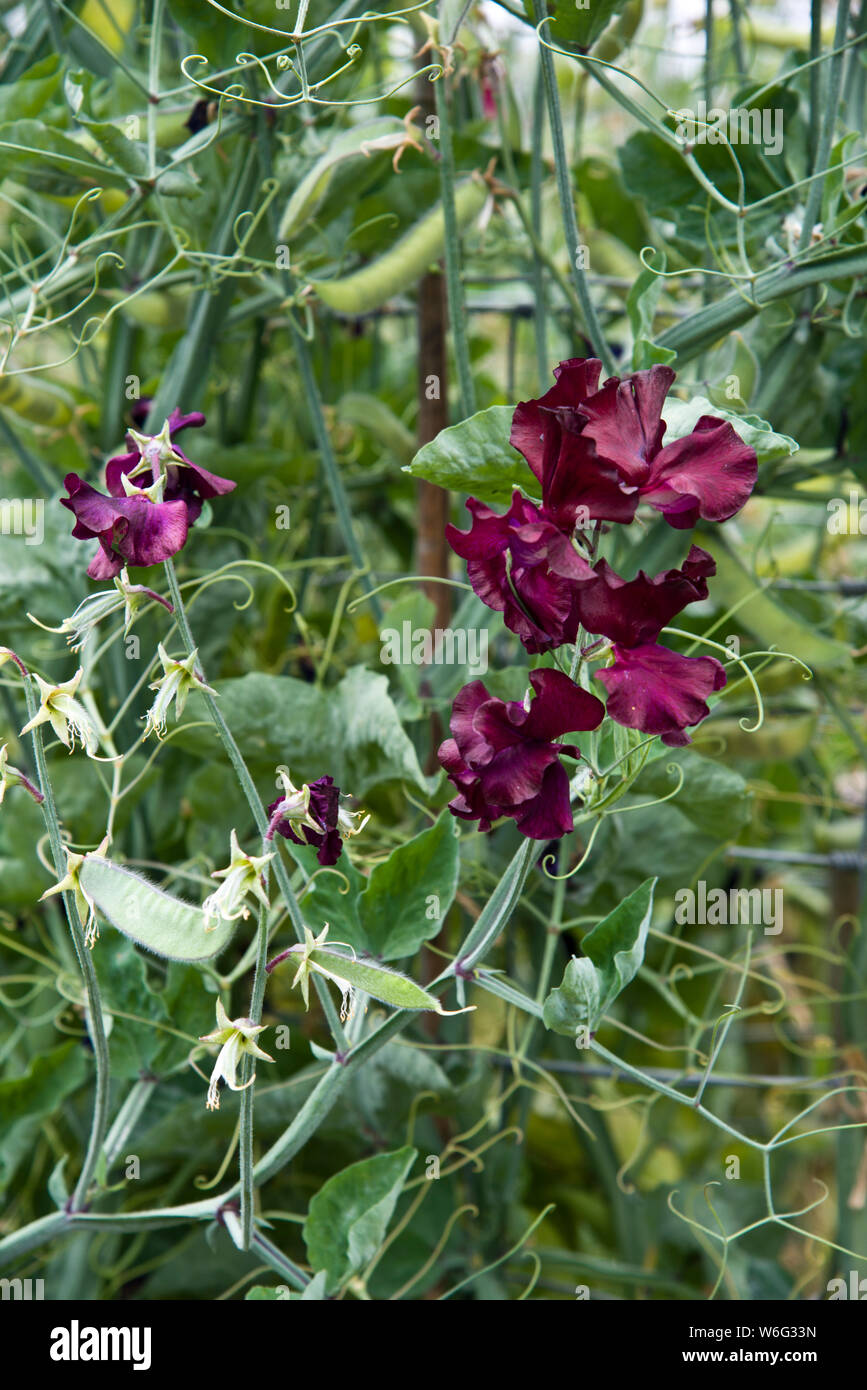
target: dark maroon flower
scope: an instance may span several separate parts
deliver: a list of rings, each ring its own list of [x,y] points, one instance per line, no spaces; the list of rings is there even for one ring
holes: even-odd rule
[[[580,620],[588,632],[604,635],[616,644],[631,647],[655,641],[662,629],[687,605],[708,596],[707,579],[716,573],[715,559],[700,547],[692,545],[682,568],[665,571],[651,578],[642,571],[631,581],[623,580],[603,559],[593,567],[594,579],[582,584],[577,598]]]
[[[608,690],[607,713],[621,725],[661,736],[664,743],[674,746],[686,745],[691,741],[684,729],[702,721],[710,712],[706,701],[711,692],[722,688],[726,682],[726,674],[720,662],[710,657],[688,658],[657,644],[648,643],[629,648],[614,646],[615,663],[595,674]]]
[[[676,374],[660,364],[621,379],[612,376],[597,390],[601,366],[597,359],[570,359],[555,369],[556,385],[540,399],[518,404],[513,419],[511,442],[521,452],[542,486],[544,512],[562,529],[571,529],[582,514],[588,519],[630,522],[641,499],[650,504],[677,530],[692,527],[700,517],[716,522],[730,518],[745,504],[756,482],[756,452],[744,444],[730,423],[713,416],[701,416],[691,434],[662,446],[666,426],[661,417],[662,406]]]
[[[558,838],[573,829],[568,776],[559,755],[581,756],[576,746],[555,744],[554,740],[569,732],[592,730],[599,726],[604,713],[603,705],[559,671],[547,669],[531,672],[529,677],[535,696],[528,709],[519,701],[506,702],[492,697],[480,680],[462,687],[455,699],[450,724],[453,737],[441,744],[437,757],[460,794],[449,803],[451,812],[462,819],[479,821],[480,831],[489,830],[493,821],[505,815],[514,819],[521,833],[531,839],[546,840]]]
[[[283,816],[279,814],[284,809],[294,811],[296,807],[286,807],[286,798],[280,798],[267,807],[271,824],[269,828],[269,839],[275,832],[299,845],[312,845],[318,848],[317,859],[320,865],[331,866],[337,862],[342,851],[342,840],[338,826],[340,793],[331,776],[322,776],[309,784],[309,801],[304,808],[306,815],[320,827],[316,829],[301,822],[296,814]],[[302,831],[303,839],[296,832],[293,823]]]
[[[476,594],[491,608],[504,614],[505,625],[519,636],[527,651],[536,654],[575,640],[578,626],[578,580],[593,580],[593,570],[574,548],[568,537],[547,519],[536,506],[515,490],[509,511],[502,517],[472,497],[466,504],[474,523],[468,533],[448,524],[445,532],[452,548],[467,561],[468,578]]]
[[[150,473],[145,470],[128,480],[141,489],[150,486],[163,470],[166,476],[164,501],[183,501],[187,508],[189,524],[193,524],[200,516],[203,500],[232,491],[236,486],[235,481],[223,478],[192,462],[174,443],[176,434],[190,427],[198,428],[205,424],[206,417],[198,411],[183,416],[179,408],[174,408],[161,435],[152,438],[160,443],[153,446]],[[127,434],[128,453],[108,459],[105,472],[107,489],[115,498],[124,496],[123,476],[131,473],[142,461],[140,442],[144,437],[131,434]],[[170,441],[175,457],[167,457],[167,445]]]
[[[75,515],[76,521],[72,534],[75,538],[99,540],[99,548],[86,571],[95,580],[109,579],[118,574],[124,565],[144,567],[164,561],[179,551],[186,541],[188,526],[187,508],[181,500],[156,502],[146,495],[137,496],[107,497],[72,472],[63,479],[70,497],[59,499]]]
[[[615,662],[595,675],[608,689],[607,713],[620,724],[651,734],[660,734],[667,744],[684,745],[691,741],[683,730],[708,716],[707,696],[726,685],[725,669],[714,657],[686,658],[655,642],[664,626],[687,605],[707,596],[707,579],[715,573],[715,560],[700,547],[692,546],[682,567],[649,578],[642,570],[634,580],[624,581],[602,560],[594,568],[597,579],[581,586],[579,598],[580,618],[587,630],[610,638]]]

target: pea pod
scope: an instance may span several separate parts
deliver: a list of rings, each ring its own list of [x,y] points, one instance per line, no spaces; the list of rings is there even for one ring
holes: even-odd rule
[[[342,279],[309,282],[318,297],[336,312],[351,316],[359,316],[377,309],[389,299],[414,285],[434,262],[439,260],[445,248],[445,223],[442,205],[438,204],[411,227],[387,252],[365,267]],[[472,223],[481,211],[488,196],[488,188],[479,175],[473,175],[459,182],[455,192],[457,224],[460,231]]]
[[[0,406],[4,406],[34,424],[57,429],[66,426],[73,418],[74,400],[63,388],[44,380],[38,382],[30,374],[23,373],[18,375],[0,376]]]
[[[306,944],[302,943],[287,949],[267,964],[268,972],[285,960],[296,960],[301,968],[299,976],[312,970],[331,980],[348,993],[349,988],[356,989],[395,1008],[410,1010],[429,1010],[445,1015],[439,1000],[408,977],[378,962],[357,960],[313,941],[311,934]],[[306,996],[306,981],[303,987]]]
[[[228,944],[237,922],[220,920],[214,930],[206,931],[201,909],[169,894],[128,869],[98,856],[87,856],[78,872],[79,885],[92,901],[103,918],[129,938],[157,955],[180,961],[197,962],[213,958]]]
[[[333,140],[327,152],[320,157],[298,184],[290,197],[279,226],[278,240],[285,242],[311,219],[327,194],[336,167],[346,161],[369,158],[372,152],[379,150],[396,150],[420,134],[397,117],[382,117],[351,128]]]

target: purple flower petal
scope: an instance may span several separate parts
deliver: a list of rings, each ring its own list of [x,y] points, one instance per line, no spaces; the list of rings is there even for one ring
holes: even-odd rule
[[[675,379],[675,373],[669,368],[658,364],[623,379],[610,378],[597,394],[582,404],[581,413],[585,418],[584,434],[593,441],[599,458],[614,465],[627,483],[640,486],[646,480],[650,463],[660,449],[665,426],[661,418],[661,410],[666,396]]]
[[[614,646],[615,664],[595,674],[608,690],[607,713],[620,724],[650,734],[661,734],[665,742],[678,746],[690,741],[682,731],[702,721],[710,712],[706,701],[711,692],[723,688],[726,683],[726,674],[720,662],[710,657],[688,658],[656,644],[644,644],[631,648]]]
[[[582,586],[578,601],[581,621],[588,632],[603,635],[621,646],[631,647],[655,642],[662,629],[688,604],[707,597],[707,578],[715,574],[716,566],[712,557],[700,547],[692,546],[682,568],[669,570],[650,578],[642,570],[632,581],[624,581],[603,559],[595,567],[596,581]]]
[[[186,508],[182,502],[154,503],[144,496],[118,498],[106,497],[74,474],[68,474],[64,481],[70,495],[60,502],[75,514],[76,521],[72,535],[80,539],[98,538],[106,559],[96,557],[89,568],[90,577],[106,578],[118,572],[123,564],[144,567],[164,561],[179,551],[186,541],[188,525]],[[117,568],[108,571],[118,556]]]
[[[469,533],[448,525],[446,532],[451,547],[467,561],[467,573],[474,591],[490,608],[503,613],[506,625],[517,634],[527,650],[536,654],[575,639],[578,624],[577,585],[585,579],[592,579],[594,573],[564,534],[516,490],[508,514],[498,515],[473,498],[466,503],[474,521]]]
[[[693,526],[699,517],[712,521],[725,521],[742,508],[754,488],[757,476],[757,458],[754,450],[745,445],[730,423],[711,416],[701,416],[692,433],[667,445],[653,461],[649,476],[641,490],[643,498],[661,512],[674,528],[682,529]]]
[[[536,840],[549,840],[559,838],[568,833],[575,827],[569,793],[569,777],[561,763],[557,762],[546,769],[538,796],[527,802],[521,807],[515,818],[519,831],[528,838]]]

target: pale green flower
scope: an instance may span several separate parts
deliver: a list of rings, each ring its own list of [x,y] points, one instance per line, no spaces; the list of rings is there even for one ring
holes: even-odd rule
[[[64,619],[59,627],[50,627],[28,613],[31,620],[45,630],[65,635],[67,642],[73,651],[80,650],[88,634],[106,618],[123,610],[124,616],[124,635],[128,635],[140,608],[148,599],[162,604],[169,612],[173,611],[172,605],[158,594],[145,586],[130,584],[127,570],[124,566],[113,581],[115,588],[88,595],[70,616]]]
[[[77,739],[86,750],[89,756],[94,756],[98,745],[98,735],[96,727],[88,712],[75,696],[83,674],[83,669],[79,668],[74,677],[67,682],[52,684],[43,680],[38,674],[33,673],[40,689],[41,700],[38,712],[21,730],[22,735],[45,722],[49,723],[60,741],[72,752]]]
[[[69,891],[74,894],[76,904],[85,932],[85,944],[92,950],[99,935],[95,902],[81,885],[79,876],[80,870],[86,858],[93,857],[104,858],[110,839],[106,836],[95,851],[85,854],[74,853],[64,846],[67,863],[67,874],[42,894],[39,900],[41,901],[53,895]]]
[[[190,690],[199,690],[216,696],[216,692],[196,673],[197,649],[193,650],[184,660],[177,660],[169,657],[160,643],[157,652],[163,668],[163,675],[150,685],[149,689],[156,691],[157,695],[147,715],[146,724],[142,739],[146,739],[151,732],[156,732],[158,739],[165,735],[167,718],[173,699],[175,703],[175,719],[180,720]]]
[[[212,1071],[207,1096],[207,1108],[215,1110],[220,1107],[219,1082],[222,1078],[231,1090],[240,1091],[253,1083],[254,1075],[245,1084],[237,1081],[239,1065],[246,1054],[271,1063],[276,1060],[259,1048],[254,1039],[265,1030],[266,1025],[256,1024],[246,1016],[230,1021],[221,1002],[218,998],[216,1006],[217,1028],[211,1033],[200,1037],[200,1042],[221,1045]]]
[[[248,894],[253,894],[265,908],[269,908],[269,899],[260,879],[265,867],[274,856],[270,853],[255,857],[245,854],[240,848],[234,828],[230,840],[230,863],[226,868],[212,873],[212,877],[224,879],[223,883],[205,901],[202,906],[207,931],[215,930],[218,920],[233,920],[250,915],[244,901]]]

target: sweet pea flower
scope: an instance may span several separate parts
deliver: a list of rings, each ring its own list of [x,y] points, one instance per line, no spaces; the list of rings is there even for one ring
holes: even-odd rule
[[[28,613],[31,620],[45,630],[65,635],[71,650],[79,652],[87,637],[103,620],[122,610],[124,615],[124,636],[128,634],[142,605],[149,601],[160,603],[169,613],[174,611],[172,604],[153,590],[143,585],[130,584],[127,568],[123,567],[114,579],[114,588],[89,595],[81,602],[71,616],[64,619],[59,627],[47,626]]]
[[[519,636],[528,653],[540,653],[575,640],[580,620],[578,610],[578,582],[593,578],[593,570],[574,548],[568,537],[516,489],[508,512],[502,517],[472,497],[466,503],[474,521],[468,533],[448,524],[445,531],[450,545],[467,563],[468,578],[476,594],[492,609],[503,613],[506,625]]]
[[[726,673],[720,662],[711,657],[688,658],[658,644],[640,644],[633,648],[614,646],[615,663],[595,674],[608,690],[606,712],[619,724],[651,734],[660,734],[663,742],[671,746],[683,746],[692,742],[685,730],[706,718],[710,712],[707,699],[712,692],[722,689],[726,683]]]
[[[450,804],[451,813],[465,820],[479,820],[479,829],[486,832],[500,816],[512,817],[523,835],[538,840],[556,839],[574,829],[568,775],[559,755],[581,756],[577,747],[554,742],[567,732],[595,730],[605,713],[602,704],[558,670],[544,669],[531,672],[529,679],[536,697],[529,703],[505,702],[491,696],[481,680],[465,685],[455,698],[450,725],[452,736],[439,747],[438,758],[459,793]]]
[[[115,578],[124,564],[144,567],[167,560],[184,546],[188,531],[201,513],[203,500],[232,491],[236,482],[223,478],[192,462],[173,442],[174,436],[186,428],[203,426],[206,417],[198,412],[185,415],[175,408],[157,435],[146,435],[133,428],[127,434],[128,453],[109,458],[104,472],[108,497],[73,473],[64,478],[69,497],[60,502],[75,514],[74,538],[99,540],[99,547],[87,570],[90,577],[97,580]]]
[[[597,390],[601,366],[597,359],[570,359],[555,369],[556,385],[539,399],[517,405],[510,439],[542,485],[544,511],[563,529],[572,529],[581,507],[589,518],[629,523],[640,501],[648,502],[676,529],[690,529],[698,520],[723,521],[734,515],[745,503],[757,481],[757,455],[742,440],[729,422],[710,415],[700,417],[691,433],[664,446],[665,423],[661,417],[662,405],[677,375],[669,368],[658,364],[622,378],[611,377]]]
[[[98,734],[96,726],[87,710],[75,697],[83,675],[83,668],[79,668],[75,675],[69,681],[53,684],[44,680],[37,674],[33,673],[39,688],[41,698],[38,712],[20,731],[22,736],[43,723],[49,723],[59,740],[72,752],[78,740],[90,756],[94,756],[98,743]]]
[[[178,407],[174,409],[157,436],[148,436],[134,429],[129,429],[126,440],[128,452],[108,459],[105,472],[107,490],[114,497],[124,496],[124,477],[134,482],[137,488],[144,488],[162,473],[165,477],[164,499],[168,502],[183,501],[187,510],[188,525],[192,525],[201,513],[203,500],[228,493],[236,487],[235,482],[212,473],[189,459],[185,453],[174,445],[174,437],[186,428],[204,426],[206,417],[199,412],[183,415]]]
[[[72,472],[63,479],[69,496],[59,500],[74,514],[76,521],[72,534],[76,539],[97,539],[99,548],[87,568],[87,575],[96,580],[113,579],[126,565],[145,567],[165,561],[182,549],[186,541],[189,523],[186,505],[182,500],[167,501],[162,498],[162,483],[141,489],[129,484],[132,495],[106,496]]]
[[[80,880],[80,870],[87,857],[105,858],[110,838],[106,836],[95,850],[87,854],[76,853],[63,846],[66,862],[66,874],[40,896],[40,901],[59,893],[69,892],[73,894],[78,912],[84,931],[85,945],[92,950],[99,935],[95,902],[82,886]]]
[[[163,675],[150,685],[149,689],[156,691],[157,695],[147,714],[142,740],[146,739],[151,732],[156,732],[158,740],[165,735],[168,715],[173,699],[175,703],[175,719],[180,719],[190,691],[197,690],[216,696],[217,692],[205,682],[196,669],[198,650],[194,649],[184,660],[170,658],[161,643],[158,643],[158,655],[163,668]]]
[[[222,1078],[231,1090],[238,1091],[245,1089],[253,1083],[254,1077],[243,1083],[238,1081],[238,1068],[245,1055],[269,1062],[274,1062],[274,1058],[260,1049],[255,1040],[266,1029],[267,1025],[255,1024],[252,1019],[245,1017],[230,1020],[219,998],[216,1004],[217,1028],[212,1032],[199,1038],[200,1042],[219,1045],[220,1049],[211,1074],[206,1103],[208,1109],[217,1110],[220,1106],[219,1083]]]
[[[707,552],[693,544],[683,565],[649,578],[642,570],[634,580],[625,581],[602,560],[594,567],[595,579],[582,586],[578,600],[582,622],[587,630],[610,638],[614,663],[595,674],[608,690],[607,712],[617,723],[651,734],[659,734],[667,745],[682,746],[691,741],[685,730],[708,716],[707,696],[726,685],[726,674],[720,662],[710,657],[689,658],[674,652],[656,642],[662,630],[687,604],[707,597],[707,579],[715,573],[715,562]]]
[[[299,845],[310,844],[317,848],[317,860],[321,866],[333,866],[342,853],[342,841],[360,832],[370,817],[363,812],[351,812],[340,806],[340,791],[330,776],[323,776],[299,789],[294,787],[289,777],[288,769],[282,767],[278,770],[285,794],[268,806],[269,826],[266,838],[271,840],[275,832]]]
[[[247,895],[252,894],[266,909],[270,906],[268,897],[262,882],[262,875],[265,867],[273,857],[272,852],[259,856],[250,856],[240,849],[236,831],[232,829],[230,839],[230,863],[226,868],[212,872],[211,877],[223,879],[223,883],[205,899],[202,905],[206,931],[214,931],[219,920],[232,920],[249,917],[249,911],[245,902]]]

